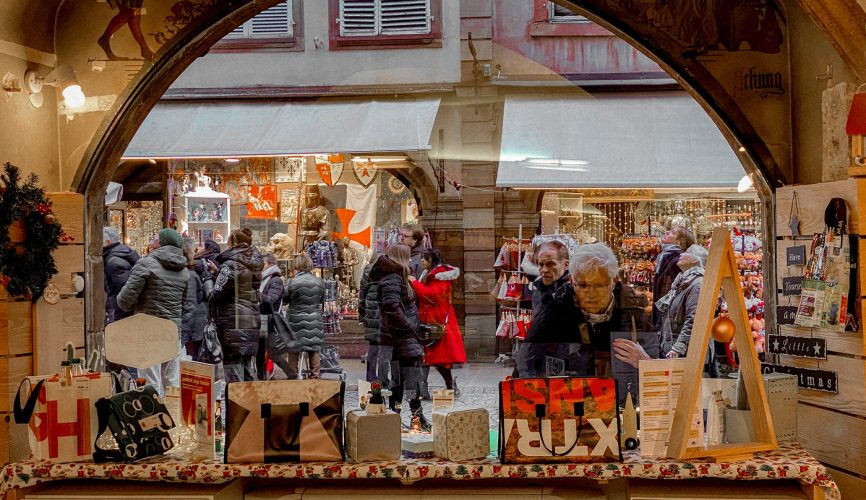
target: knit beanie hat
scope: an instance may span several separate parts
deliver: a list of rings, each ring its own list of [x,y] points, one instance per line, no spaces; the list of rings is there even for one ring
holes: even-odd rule
[[[242,228],[233,230],[230,234],[230,242],[235,246],[245,243],[248,245],[252,245],[252,233],[250,229],[246,228]]]
[[[174,246],[178,248],[182,248],[183,242],[181,235],[176,231],[170,228],[163,228],[159,233],[159,242],[160,246]]]

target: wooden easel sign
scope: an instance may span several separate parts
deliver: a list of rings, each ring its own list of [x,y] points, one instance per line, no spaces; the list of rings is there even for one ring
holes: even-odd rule
[[[714,229],[705,272],[686,360],[686,367],[671,428],[667,455],[679,459],[701,458],[738,460],[747,458],[756,452],[773,450],[778,447],[761,374],[761,368],[752,338],[733,249],[727,227],[721,226]],[[755,441],[696,447],[688,447],[688,422],[699,395],[704,363],[711,332],[719,289],[723,289],[728,305],[728,314],[735,326],[735,338],[740,358],[740,367],[751,412]]]

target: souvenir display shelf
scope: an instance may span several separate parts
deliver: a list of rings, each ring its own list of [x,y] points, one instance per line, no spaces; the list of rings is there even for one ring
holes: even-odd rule
[[[135,463],[110,463],[96,464],[91,462],[53,463],[45,461],[23,461],[6,465],[0,478],[0,494],[4,495],[14,488],[24,488],[48,481],[68,479],[100,479],[203,483],[225,483],[238,478],[253,477],[258,481],[270,479],[316,480],[363,479],[399,479],[405,483],[426,479],[440,478],[452,480],[501,479],[531,479],[584,478],[601,481],[618,479],[677,480],[695,479],[760,480],[797,480],[811,499],[840,498],[838,487],[830,477],[828,470],[797,443],[780,443],[778,450],[756,454],[751,460],[713,463],[705,461],[643,458],[635,452],[624,452],[622,462],[586,464],[502,464],[494,457],[474,461],[452,462],[441,459],[402,459],[398,461],[354,463],[345,462],[323,463],[224,464],[219,461],[183,454],[175,449],[165,456],[146,459]]]
[[[200,243],[207,239],[211,239],[220,244],[227,243],[230,230],[230,208],[229,195],[206,188],[200,188],[195,191],[187,193],[184,197],[184,207],[186,222],[188,226],[188,234]]]

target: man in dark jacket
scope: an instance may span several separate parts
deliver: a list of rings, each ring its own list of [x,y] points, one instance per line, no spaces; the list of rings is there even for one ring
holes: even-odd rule
[[[117,307],[117,295],[128,279],[132,268],[140,258],[139,254],[128,246],[122,243],[120,234],[114,228],[107,227],[103,228],[103,256],[105,289],[107,298],[106,303],[106,325],[129,316],[133,313],[124,311]]]
[[[187,260],[182,251],[182,237],[175,231],[166,227],[159,232],[159,247],[138,261],[132,269],[128,280],[117,296],[117,303],[121,310],[147,314],[174,321],[178,329],[178,356],[169,361],[141,370],[140,374],[161,394],[165,394],[165,387],[172,386],[179,387],[180,331],[183,305],[188,286]]]
[[[258,348],[260,325],[260,316],[258,294],[262,261],[259,251],[252,245],[251,231],[247,228],[232,230],[229,239],[229,247],[216,258],[217,265],[209,261],[209,272],[204,279],[206,294],[209,298],[209,317],[214,319],[223,352],[223,366],[227,382],[252,381],[257,379],[255,358]]]
[[[424,250],[424,231],[420,226],[414,225],[415,226],[405,225],[400,228],[400,243],[408,245],[410,248],[409,271],[412,276],[419,278],[422,271],[420,262],[422,254]]]
[[[533,320],[518,353],[517,370],[520,377],[543,376],[545,372],[544,362],[550,348],[562,343],[573,343],[578,341],[575,337],[575,330],[580,318],[580,312],[574,301],[574,290],[569,277],[569,256],[567,247],[559,241],[553,240],[541,244],[538,249],[537,259],[540,276],[533,283],[532,303],[533,307]]]
[[[259,288],[260,308],[260,313],[262,317],[262,331],[264,335],[260,335],[259,348],[257,355],[257,369],[260,377],[264,380],[268,379],[265,363],[265,354],[268,348],[268,339],[275,331],[273,314],[281,314],[280,310],[284,293],[284,283],[281,276],[281,271],[277,263],[276,255],[269,252],[263,255],[264,268]],[[277,356],[272,353],[270,357],[274,360]]]
[[[684,227],[679,226],[672,228],[663,234],[662,241],[662,253],[657,256],[655,273],[653,277],[653,300],[658,301],[669,291],[674,280],[681,271],[677,265],[681,253],[696,242],[691,231]],[[658,309],[653,306],[651,323],[657,331],[660,330],[659,320],[660,316]]]
[[[379,294],[379,282],[371,281],[370,274],[376,259],[375,258],[364,268],[361,281],[358,312],[360,320],[365,329],[365,338],[369,343],[366,361],[367,365],[366,380],[370,382],[377,380],[381,382],[384,387],[390,387],[390,363],[393,356],[393,340],[380,331]]]

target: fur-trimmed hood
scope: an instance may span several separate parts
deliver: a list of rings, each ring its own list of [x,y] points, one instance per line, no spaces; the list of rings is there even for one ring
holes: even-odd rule
[[[421,281],[425,281],[429,279],[434,279],[442,281],[456,281],[460,275],[460,268],[448,265],[440,265],[430,271],[428,275]]]

